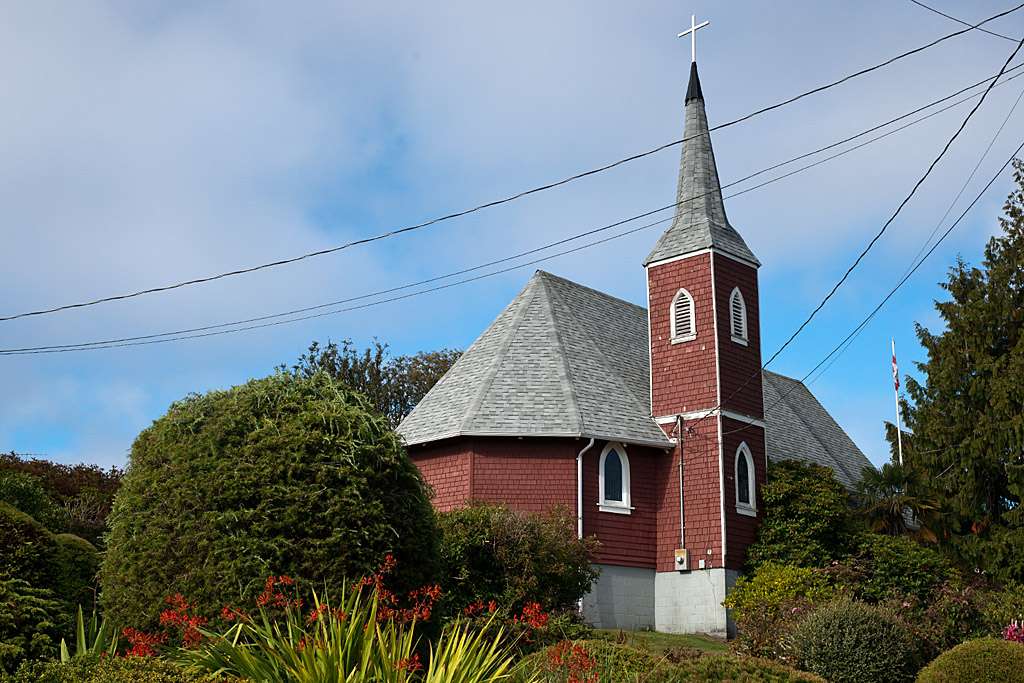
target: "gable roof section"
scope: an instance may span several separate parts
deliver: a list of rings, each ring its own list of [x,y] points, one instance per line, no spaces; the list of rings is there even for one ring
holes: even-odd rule
[[[558,436],[596,438],[670,447],[671,443],[649,413],[649,362],[647,350],[647,314],[645,309],[539,270],[531,280],[399,426],[398,431],[409,445],[457,436],[474,435]]]
[[[851,492],[861,477],[862,467],[872,467],[870,462],[801,381],[764,370],[762,376],[765,412],[767,451],[769,459],[773,461],[792,459],[814,462],[831,468],[837,479]]]
[[[652,251],[644,261],[643,266],[709,248],[713,248],[756,266],[760,264],[740,235],[727,220],[706,115],[703,96],[701,92],[695,62],[691,66],[690,80],[685,104],[686,112],[674,218],[670,227],[665,231]]]

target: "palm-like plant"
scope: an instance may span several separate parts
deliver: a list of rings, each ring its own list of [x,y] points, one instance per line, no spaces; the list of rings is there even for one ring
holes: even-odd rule
[[[921,471],[904,464],[890,461],[877,470],[871,467],[862,468],[861,481],[857,483],[858,497],[858,511],[867,521],[871,531],[896,536],[909,536],[936,543],[937,537],[931,527],[939,517],[939,505],[927,491],[926,480]]]

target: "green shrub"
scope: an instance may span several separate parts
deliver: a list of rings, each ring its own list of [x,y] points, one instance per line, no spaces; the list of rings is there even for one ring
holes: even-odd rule
[[[895,537],[870,533],[860,535],[855,554],[843,560],[829,570],[836,587],[850,598],[870,602],[879,602],[893,598],[915,597],[923,601],[929,601],[935,590],[946,582],[955,582],[959,577],[959,573],[944,556],[935,550],[905,537]]]
[[[1024,622],[1024,584],[1013,582],[1008,582],[999,589],[992,591],[983,608],[983,613],[987,634],[993,636],[997,636],[1012,621]]]
[[[0,503],[0,547],[3,551],[0,555],[0,576],[16,577],[24,580],[33,586],[44,588],[52,586],[56,578],[57,567],[54,559],[57,555],[58,545],[54,535],[38,521],[29,515],[5,503]]]
[[[514,510],[501,505],[475,504],[438,515],[442,536],[443,592],[446,610],[449,614],[474,603],[494,601],[511,612],[519,612],[528,603],[537,602],[545,613],[573,609],[589,590],[598,573],[590,564],[590,553],[598,547],[594,538],[578,539],[574,521],[565,509],[556,508],[546,516]]]
[[[821,676],[834,683],[900,683],[913,679],[914,665],[908,633],[900,620],[879,606],[845,600],[840,600],[825,605],[801,621],[794,633],[794,642],[800,666]]]
[[[372,412],[365,399],[321,373],[307,378],[280,373],[223,391],[193,395],[172,405],[167,414],[141,433],[132,446],[129,468],[111,514],[107,548],[100,574],[105,615],[117,623],[152,630],[169,594],[182,594],[201,614],[216,615],[226,603],[252,602],[270,575],[287,574],[337,593],[346,577],[353,579],[373,574],[385,555],[392,554],[398,562],[387,586],[400,595],[438,580],[437,523],[421,478],[385,419]]]
[[[55,655],[58,634],[53,615],[60,612],[61,607],[49,590],[33,587],[21,578],[6,578],[0,575],[0,671],[11,672],[24,660],[51,656]]]
[[[67,663],[55,662],[38,662],[25,664],[12,676],[2,683],[217,683],[240,680],[223,676],[203,673],[195,670],[187,670],[163,660],[147,657],[86,657],[76,657]]]
[[[759,522],[757,539],[747,552],[747,570],[751,571],[768,561],[806,567],[820,567],[850,553],[861,525],[856,521],[849,506],[849,496],[844,487],[835,478],[831,469],[812,463],[789,460],[769,463],[767,482],[761,488],[766,516]]]
[[[100,561],[100,556],[96,548],[86,540],[71,534],[58,534],[56,538],[59,550],[59,572],[54,588],[59,598],[68,603],[72,613],[79,604],[87,611],[91,611],[94,605],[94,588]]]
[[[739,578],[723,603],[729,609],[737,627],[737,636],[730,644],[731,649],[742,654],[786,660],[792,656],[791,634],[799,619],[818,605],[832,599],[834,594],[826,579],[811,569],[767,562],[759,567],[753,575]]]
[[[919,673],[915,683],[1004,683],[1008,681],[1019,681],[1024,673],[1024,644],[989,638],[983,638],[964,643],[940,655]]]
[[[645,679],[643,683],[732,683],[740,681],[744,683],[827,683],[824,679],[814,674],[797,670],[779,663],[752,657],[729,655],[711,655],[692,659],[678,664],[661,666],[656,669]]]
[[[9,471],[0,471],[0,502],[4,502],[26,513],[38,521],[53,533],[62,533],[69,529],[69,519],[67,511],[53,499],[50,492],[42,485],[40,477],[25,472]]]

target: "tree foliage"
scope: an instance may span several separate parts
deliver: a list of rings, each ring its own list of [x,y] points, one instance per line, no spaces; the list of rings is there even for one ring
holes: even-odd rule
[[[951,298],[935,304],[946,329],[937,334],[918,324],[916,333],[929,358],[917,366],[925,381],[906,378],[907,399],[902,408],[913,437],[904,443],[905,458],[925,471],[946,508],[937,527],[943,542],[957,553],[962,544],[972,545],[998,537],[1003,545],[1022,545],[1012,541],[1024,532],[1021,502],[1024,497],[1024,307],[1024,164],[1015,160],[1015,188],[1006,202],[1001,234],[989,239],[980,269],[959,259],[942,285]],[[1012,566],[1000,568],[1005,575],[1024,579],[1024,558],[1018,557]]]
[[[437,524],[422,479],[385,419],[372,411],[365,399],[321,372],[310,377],[280,373],[230,389],[191,396],[172,405],[167,414],[141,433],[131,448],[130,465],[112,511],[108,548],[101,570],[102,598],[108,617],[120,624],[146,628],[155,624],[167,596],[178,593],[195,602],[200,613],[217,614],[225,604],[254,600],[269,575],[288,574],[337,593],[345,580],[373,574],[388,553],[398,560],[388,586],[400,595],[438,580]]]
[[[36,458],[24,458],[13,452],[0,454],[0,500],[4,500],[36,517],[36,509],[53,521],[62,518],[60,531],[67,530],[102,548],[102,536],[106,531],[106,520],[124,472],[115,467],[105,470],[95,465],[67,465]],[[52,527],[52,522],[40,519],[45,524]],[[5,488],[12,499],[8,500],[4,493]],[[26,488],[21,482],[33,482]],[[59,513],[53,507],[64,508]]]
[[[758,527],[758,538],[747,552],[747,568],[752,570],[767,561],[804,567],[819,567],[848,554],[855,544],[858,528],[849,506],[849,495],[830,468],[807,462],[788,460],[769,463],[767,483],[762,486],[765,514]]]
[[[375,340],[370,348],[360,351],[353,346],[351,340],[343,340],[340,345],[329,341],[323,348],[315,340],[293,368],[294,372],[307,377],[322,371],[342,383],[366,396],[375,410],[387,416],[393,427],[398,424],[461,356],[461,350],[445,349],[437,351],[422,351],[410,356],[391,356],[387,346]]]

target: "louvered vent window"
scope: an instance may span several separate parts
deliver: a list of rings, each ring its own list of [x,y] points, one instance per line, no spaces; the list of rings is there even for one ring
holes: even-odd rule
[[[738,287],[733,290],[730,300],[731,326],[731,335],[734,341],[746,342],[747,338],[747,321],[745,305],[742,295]]]
[[[693,339],[696,335],[694,316],[694,303],[692,297],[685,289],[680,289],[673,302],[672,315],[672,341],[684,341]]]

